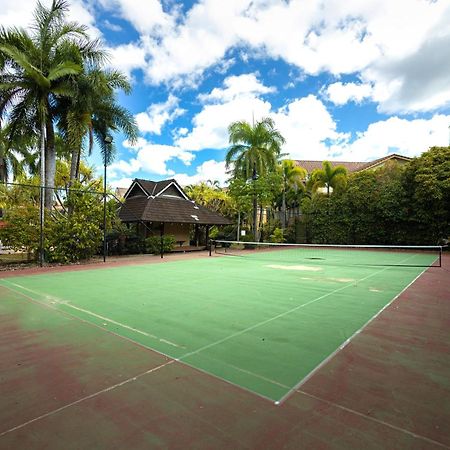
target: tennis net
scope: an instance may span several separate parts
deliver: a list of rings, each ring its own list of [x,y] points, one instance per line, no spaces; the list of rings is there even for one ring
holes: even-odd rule
[[[401,266],[422,267],[441,267],[442,255],[442,246],[410,246],[388,245],[343,245],[321,244],[288,244],[214,240],[212,244],[215,253],[221,255],[259,259],[270,262],[322,264],[339,265]]]

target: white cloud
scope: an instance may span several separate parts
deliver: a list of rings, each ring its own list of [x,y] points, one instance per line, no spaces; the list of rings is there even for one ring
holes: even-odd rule
[[[121,160],[114,163],[109,166],[113,178],[117,178],[126,175],[128,176],[141,171],[149,174],[160,175],[173,175],[175,172],[167,167],[167,163],[177,159],[188,167],[194,159],[195,155],[178,147],[151,143],[141,138],[136,145],[132,146],[125,142],[125,146],[132,149],[136,152],[136,156],[127,161]]]
[[[228,127],[233,121],[244,120],[250,122],[266,116],[270,113],[271,104],[261,99],[258,95],[273,92],[274,88],[265,86],[257,79],[255,74],[245,74],[240,76],[233,76],[225,79],[223,88],[215,88],[210,93],[200,95],[199,98],[204,102],[215,102],[206,104],[203,108],[192,120],[193,128],[187,135],[178,135],[175,139],[175,144],[181,148],[193,151],[207,148],[222,149],[228,147]]]
[[[351,101],[356,103],[360,103],[364,100],[370,98],[373,90],[371,84],[355,83],[345,83],[337,82],[323,88],[321,91],[325,98],[337,105],[343,105]]]
[[[146,132],[160,135],[162,129],[165,124],[172,121],[184,113],[184,109],[178,107],[179,99],[170,93],[167,101],[163,103],[156,103],[151,105],[147,110],[147,112],[140,113],[135,116],[137,124],[141,132],[147,133]]]
[[[204,103],[217,101],[220,102],[230,101],[239,97],[252,97],[263,94],[272,93],[276,91],[276,87],[268,87],[263,85],[257,78],[256,74],[252,73],[236,76],[231,76],[226,78],[223,83],[225,88],[215,88],[208,94],[203,94],[199,95],[199,99]]]
[[[141,33],[149,33],[160,32],[172,28],[174,17],[164,11],[161,2],[158,0],[100,0],[99,3],[106,9],[120,15],[124,19],[130,22],[137,31]]]
[[[131,178],[124,177],[126,178],[122,178],[109,181],[111,182],[108,181],[108,185],[112,187],[113,188],[127,188],[132,185],[133,179]]]
[[[36,6],[36,0],[0,0],[0,24],[7,28],[12,27],[16,27],[28,29],[33,20],[33,16]],[[69,5],[69,9],[67,17],[68,21],[75,21],[87,26],[90,34],[92,38],[100,37],[101,33],[96,26],[95,16],[91,8],[88,3],[81,0],[72,0]],[[44,0],[40,2],[47,7],[51,7],[51,0]]]
[[[138,44],[130,43],[108,48],[107,50],[110,56],[110,66],[124,73],[130,78],[132,77],[132,71],[136,69],[141,69],[146,66],[145,51]]]
[[[180,185],[185,186],[190,184],[194,184],[202,182],[205,182],[209,180],[213,181],[217,180],[222,187],[224,185],[229,177],[226,173],[225,168],[225,162],[221,161],[219,162],[212,160],[208,160],[203,163],[196,168],[196,172],[194,175],[180,174],[173,175]]]
[[[337,159],[344,157],[348,160],[359,161],[363,161],[370,160],[385,156],[391,153],[399,153],[406,156],[417,156],[432,146],[447,146],[449,137],[448,134],[448,125],[450,122],[450,115],[444,115],[438,114],[429,119],[417,119],[409,120],[396,117],[392,117],[386,120],[373,123],[363,132],[357,134],[356,139],[352,142],[343,142],[333,146],[330,149],[331,153],[335,154]]]
[[[277,127],[286,140],[283,151],[287,153],[290,158],[297,159],[325,159],[330,157],[329,142],[340,143],[347,140],[349,136],[343,133],[336,132],[336,124],[333,118],[326,108],[322,101],[313,95],[309,95],[308,97],[297,99],[288,104],[272,115]]]
[[[238,43],[239,38],[235,30],[236,20],[248,4],[250,0],[229,0],[225,2],[220,0],[203,0],[192,7],[182,22],[165,33],[161,39],[150,34],[143,36],[143,42],[152,61],[147,68],[148,79],[155,84],[171,82],[172,85],[184,77],[184,82],[192,85],[205,69],[219,63],[224,57],[227,50]]]
[[[228,127],[233,121],[243,120],[251,122],[253,117],[257,120],[268,115],[270,111],[271,105],[267,102],[255,97],[247,96],[249,97],[236,98],[226,103],[207,105],[193,119],[194,126],[191,132],[187,136],[176,139],[175,143],[182,148],[193,151],[207,148],[218,149],[222,149],[228,147]]]
[[[344,2],[340,0],[293,0],[289,2],[281,0],[230,0],[226,2],[215,0],[202,0],[197,3],[182,17],[180,10],[165,12],[156,0],[150,2],[155,12],[151,23],[146,24],[139,11],[131,16],[135,1],[103,0],[108,3],[121,4],[122,17],[129,19],[141,32],[141,42],[149,62],[144,69],[149,81],[154,84],[166,83],[173,87],[185,85],[193,86],[207,69],[231,60],[225,58],[231,49],[237,49],[242,58],[251,55],[255,58],[279,58],[308,74],[332,73],[337,76],[358,73],[363,82],[374,86],[371,98],[380,104],[380,111],[395,112],[430,110],[447,105],[450,101],[450,72],[446,49],[450,46],[450,30],[447,25],[450,19],[450,4],[445,1],[403,0],[351,0]],[[132,6],[125,10],[125,4]]]

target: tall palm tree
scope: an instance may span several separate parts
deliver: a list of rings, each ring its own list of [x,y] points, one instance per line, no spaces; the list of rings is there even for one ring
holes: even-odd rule
[[[286,197],[288,192],[291,191],[297,192],[304,187],[303,183],[307,175],[307,171],[303,168],[299,166],[292,160],[283,160],[279,166],[279,170],[281,174],[282,180],[282,230],[284,231],[286,227],[287,222],[286,213]]]
[[[30,34],[27,30],[14,28],[8,30],[0,28],[0,117],[7,112],[12,134],[22,127],[32,130],[40,136],[41,168],[41,184],[53,188],[56,166],[54,120],[54,108],[59,98],[71,96],[76,94],[70,79],[83,71],[83,62],[100,60],[104,56],[97,49],[98,41],[89,41],[86,27],[64,20],[69,4],[64,0],[53,0],[49,9],[38,2],[34,15],[34,20]],[[51,208],[52,190],[47,188],[45,198],[45,207]]]
[[[72,150],[71,159],[70,184],[78,178],[83,139],[88,138],[88,154],[92,152],[94,140],[96,140],[102,152],[104,162],[108,163],[112,161],[114,147],[105,143],[105,137],[118,130],[122,131],[131,142],[135,142],[138,136],[138,128],[132,114],[124,108],[117,104],[115,92],[119,88],[127,94],[131,92],[131,86],[126,77],[118,71],[104,71],[99,68],[95,68],[78,76],[76,81],[77,96],[64,99],[60,104],[58,126]]]
[[[35,144],[33,136],[16,134],[13,140],[9,139],[10,133],[10,124],[2,128],[0,123],[0,182],[7,182],[10,178],[14,179],[19,176],[24,174],[25,168],[30,166],[32,158],[32,150]]]
[[[278,160],[281,154],[281,148],[285,141],[282,135],[275,127],[274,121],[270,118],[264,118],[251,125],[245,121],[238,121],[231,124],[228,129],[230,147],[226,156],[226,166],[227,170],[231,169],[234,178],[241,178],[245,180],[256,180],[257,176],[262,176],[269,172],[275,171]],[[257,218],[257,198],[255,193],[253,201],[253,228],[255,241],[258,241]]]
[[[264,118],[252,125],[245,121],[238,121],[231,124],[228,129],[230,147],[226,156],[226,166],[228,170],[233,165],[233,175],[247,180],[251,178],[255,170],[258,175],[263,175],[270,171],[274,171],[279,157],[281,153],[281,147],[285,142],[285,140],[279,131],[275,129],[274,121],[270,118]]]
[[[334,189],[345,186],[347,179],[347,169],[343,166],[339,166],[333,167],[329,161],[324,161],[322,165],[324,167],[321,169],[317,169],[312,172],[311,177],[314,182],[314,185],[316,189],[319,187],[327,187],[327,196],[331,195],[330,194],[330,189]]]

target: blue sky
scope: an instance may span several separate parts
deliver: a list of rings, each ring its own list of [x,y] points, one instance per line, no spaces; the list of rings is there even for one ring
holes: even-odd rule
[[[225,182],[226,176],[223,162],[227,147],[227,127],[233,121],[258,119],[270,115],[286,139],[284,150],[291,158],[302,159],[366,161],[395,152],[414,157],[434,145],[448,145],[450,117],[450,2],[446,0],[241,0],[70,0],[70,18],[88,25],[93,36],[99,37],[110,52],[112,66],[126,72],[133,84],[133,93],[129,96],[120,95],[120,101],[136,116],[141,136],[137,145],[131,147],[119,134],[114,137],[119,152],[109,171],[111,185],[127,187],[134,177],[156,180],[175,177],[182,185],[209,179]],[[0,23],[27,27],[35,4],[34,0],[0,0]],[[98,167],[100,160],[95,154],[88,162]]]

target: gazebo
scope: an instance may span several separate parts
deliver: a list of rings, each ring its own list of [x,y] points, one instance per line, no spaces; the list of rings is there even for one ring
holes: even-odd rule
[[[204,226],[206,239],[208,243],[210,227],[214,225],[227,225],[232,223],[229,219],[196,203],[190,199],[176,180],[172,179],[154,182],[149,180],[134,179],[124,196],[124,202],[120,209],[119,216],[122,221],[127,224],[136,224],[139,233],[145,237],[154,236],[174,235],[178,248],[190,247],[190,235],[191,227],[194,226],[195,246],[198,247],[199,243],[200,228]]]

